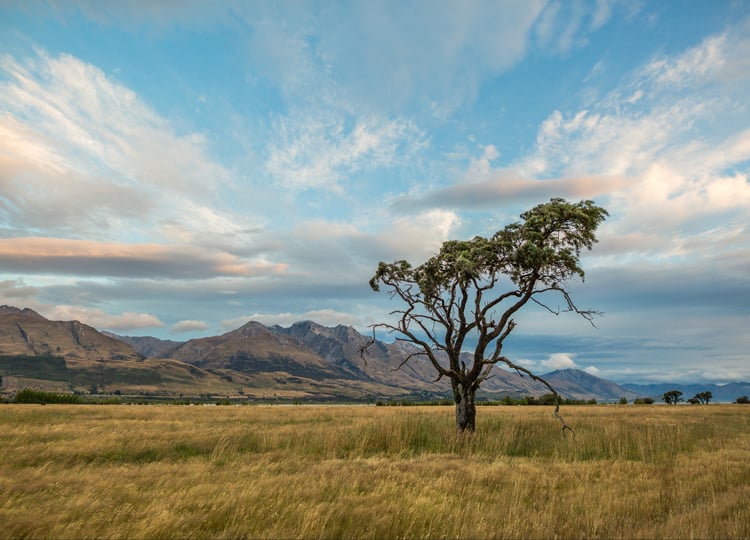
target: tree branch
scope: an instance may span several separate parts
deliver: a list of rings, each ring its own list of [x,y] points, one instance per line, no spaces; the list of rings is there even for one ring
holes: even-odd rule
[[[560,403],[560,397],[556,390],[545,380],[543,378],[536,375],[529,370],[512,362],[506,357],[500,357],[498,361],[502,362],[513,369],[523,377],[524,373],[534,380],[544,384],[551,392],[555,398],[555,404],[554,415],[560,422],[562,426],[561,430],[564,436],[566,430],[571,432],[575,439],[575,432],[565,421],[559,413]]]

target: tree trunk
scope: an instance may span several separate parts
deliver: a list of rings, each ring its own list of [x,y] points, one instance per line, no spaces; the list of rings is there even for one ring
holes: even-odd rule
[[[476,409],[475,404],[475,389],[473,385],[460,382],[453,382],[454,398],[456,406],[456,425],[458,430],[462,432],[468,431],[473,433],[475,430]]]

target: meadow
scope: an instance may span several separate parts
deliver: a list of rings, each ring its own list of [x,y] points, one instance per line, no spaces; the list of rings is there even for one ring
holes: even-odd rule
[[[477,434],[467,436],[456,434],[452,407],[83,405],[9,405],[0,405],[0,536],[7,538],[640,538],[750,538],[750,407],[743,405],[674,406],[596,405],[563,408],[564,417],[576,429],[576,437],[563,436],[550,407],[481,407],[477,416]]]

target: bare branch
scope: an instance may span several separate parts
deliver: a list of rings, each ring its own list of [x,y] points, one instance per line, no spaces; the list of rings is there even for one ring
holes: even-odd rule
[[[604,316],[603,312],[592,310],[583,310],[578,308],[575,304],[569,292],[562,287],[556,285],[534,291],[534,295],[551,291],[557,291],[562,295],[566,303],[567,307],[563,312],[573,312],[579,315],[589,322],[595,329],[597,327],[593,320],[597,316]],[[559,315],[561,311],[559,308],[554,310],[533,296],[531,300],[540,306],[544,308],[554,315]]]
[[[536,375],[529,370],[512,362],[506,357],[500,357],[498,360],[513,369],[522,376],[527,375],[534,380],[539,382],[545,385],[555,397],[555,403],[554,416],[561,422],[563,436],[567,430],[570,431],[575,439],[575,432],[565,421],[559,413],[560,403],[560,397],[556,390],[544,379]]]

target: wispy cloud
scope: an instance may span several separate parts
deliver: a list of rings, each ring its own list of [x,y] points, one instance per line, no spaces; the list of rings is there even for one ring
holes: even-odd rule
[[[77,320],[99,329],[115,330],[117,331],[163,327],[164,325],[156,315],[144,313],[124,312],[117,315],[106,313],[100,309],[68,305],[57,305],[52,308],[45,309],[42,314],[52,320]]]
[[[739,26],[708,38],[690,50],[674,56],[662,56],[633,71],[621,86],[581,109],[567,112],[553,111],[539,126],[535,149],[510,164],[498,163],[499,152],[488,145],[480,157],[471,159],[461,178],[452,185],[394,198],[396,207],[446,208],[485,210],[502,205],[528,203],[553,196],[596,199],[610,210],[611,218],[601,231],[605,252],[615,246],[664,258],[706,252],[697,240],[710,232],[711,238],[734,238],[736,248],[746,241],[743,234],[730,233],[750,220],[750,174],[746,166],[750,159],[750,133],[746,126],[733,120],[746,110],[746,96],[750,91],[750,70],[745,70],[750,42]]]
[[[447,4],[421,1],[407,5],[396,2],[370,2],[339,5],[335,10],[296,10],[292,17],[276,17],[259,6],[242,10],[240,15],[254,30],[250,48],[254,64],[262,67],[264,75],[277,82],[288,98],[296,97],[330,104],[337,100],[369,112],[377,110],[397,115],[407,107],[417,106],[432,114],[443,117],[475,98],[482,80],[489,74],[501,72],[516,64],[526,52],[531,29],[543,6],[540,0],[499,5],[495,2],[478,0],[459,4]]]
[[[69,236],[127,236],[157,232],[161,222],[179,222],[192,229],[206,228],[205,213],[211,211],[212,188],[231,181],[230,173],[209,156],[207,139],[199,132],[179,133],[134,93],[98,68],[65,53],[54,57],[39,49],[35,55],[20,61],[6,54],[0,60],[0,104],[5,112],[0,118],[0,176],[3,180],[3,191],[0,197],[0,215],[18,231],[54,229]]]
[[[170,328],[170,332],[175,333],[194,332],[199,331],[203,331],[209,329],[210,327],[205,321],[197,320],[183,320],[173,324]]]
[[[161,245],[157,244],[132,244],[44,238],[10,238],[0,240],[0,258],[3,262],[3,271],[31,274],[67,274],[83,276],[107,276],[196,279],[225,275],[234,276],[252,276],[283,273],[286,265],[246,261],[227,253],[218,251],[210,252],[197,247]]]
[[[343,190],[342,181],[364,169],[370,171],[393,166],[397,162],[405,162],[423,143],[423,136],[413,123],[405,120],[352,119],[353,125],[347,128],[345,116],[334,111],[321,112],[322,117],[307,117],[297,114],[279,119],[276,124],[276,137],[269,147],[269,155],[266,165],[268,172],[282,185],[294,190],[313,188],[323,188],[335,191]]]

